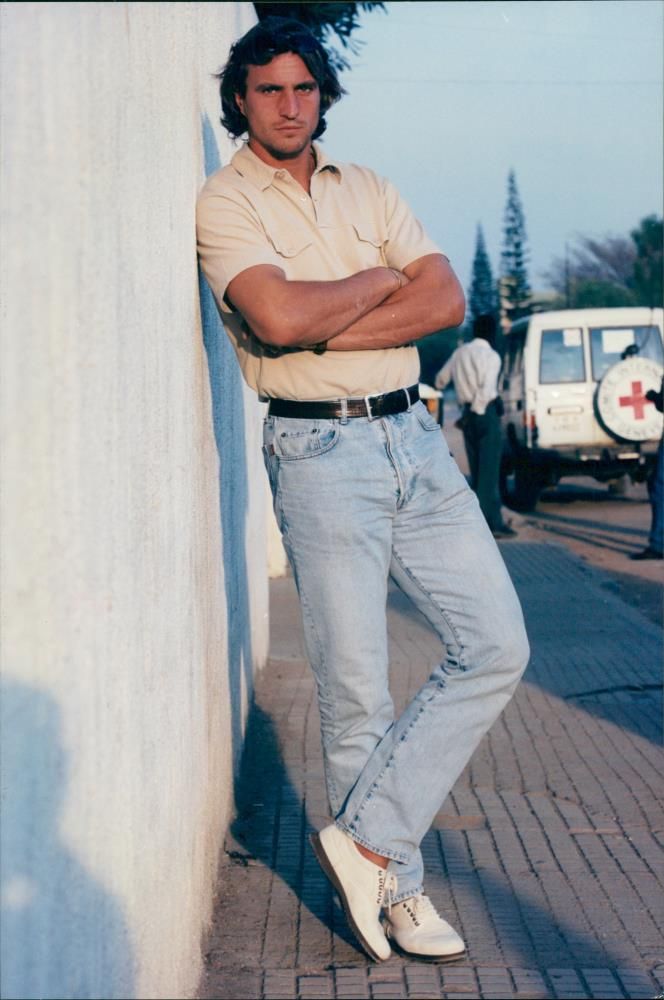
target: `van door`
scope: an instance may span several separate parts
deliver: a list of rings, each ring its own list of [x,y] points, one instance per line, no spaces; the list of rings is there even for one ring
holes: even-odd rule
[[[500,379],[499,388],[504,408],[503,426],[509,441],[526,444],[525,418],[525,386],[524,363],[524,347],[528,326],[528,320],[519,323],[512,328],[506,338],[506,347]]]
[[[589,376],[588,365],[589,357],[586,344],[586,331],[581,325],[562,328],[543,328],[540,332],[538,385],[535,406],[535,419],[538,432],[537,446],[544,448],[569,448],[592,445],[595,440],[593,403],[594,385]]]

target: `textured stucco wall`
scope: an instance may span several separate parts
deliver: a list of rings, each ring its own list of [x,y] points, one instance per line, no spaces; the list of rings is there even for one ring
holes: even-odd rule
[[[210,76],[225,60],[230,43],[256,20],[250,3],[11,3],[2,5],[2,335],[3,822],[2,996],[11,997],[187,997],[197,986],[202,928],[209,915],[214,872],[232,801],[232,769],[240,748],[251,675],[267,656],[266,479],[260,461],[258,403],[244,386],[206,289],[200,295],[195,253],[194,202],[206,172],[227,161],[232,150],[218,123],[216,82]]]

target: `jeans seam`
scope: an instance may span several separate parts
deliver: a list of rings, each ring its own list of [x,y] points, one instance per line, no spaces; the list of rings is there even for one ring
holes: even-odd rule
[[[424,703],[394,745],[383,767],[363,797],[354,815],[351,826],[359,822],[363,811],[372,794],[379,786],[384,775],[392,763],[399,745],[405,741],[415,725],[421,718],[423,713],[437,693],[434,691],[430,698]],[[408,568],[393,547],[393,557],[413,583],[428,599],[443,617],[457,643],[458,651],[458,669],[465,673],[466,669],[462,662],[464,651],[464,647],[457,631],[445,610],[439,606],[432,596]],[[446,685],[443,678],[436,682],[437,691],[444,690]],[[373,846],[365,844],[369,849],[374,850]],[[353,832],[349,831],[353,837],[358,836]],[[440,669],[445,670],[444,663]],[[383,855],[392,857],[391,853]]]
[[[415,576],[401,558],[393,546],[393,557],[399,564],[404,573],[407,575],[412,582],[429,601],[441,615],[453,636],[456,641],[459,652],[458,657],[458,667],[462,672],[466,672],[467,668],[463,661],[464,658],[465,648],[461,638],[452,620],[447,611],[436,602],[433,596]]]
[[[333,699],[329,698],[329,694],[327,660],[325,654],[324,645],[321,641],[315,625],[315,619],[305,594],[297,585],[298,577],[297,563],[294,546],[290,544],[288,537],[288,523],[281,503],[282,536],[287,545],[302,609],[308,620],[308,626],[314,639],[318,652],[318,660],[320,664],[322,677],[321,683],[327,694],[329,703],[334,704]],[[323,753],[323,760],[326,773],[326,782],[330,804],[334,808],[339,796],[336,783],[325,763],[327,754]],[[331,721],[336,725],[336,715]],[[279,495],[281,500],[281,493],[279,487]]]
[[[383,767],[372,783],[369,789],[363,797],[347,830],[353,839],[360,839],[360,835],[353,829],[354,824],[360,821],[362,813],[373,794],[378,789],[383,777],[394,761],[399,746],[404,743],[415,726],[420,720],[424,712],[430,705],[436,693],[445,690],[445,681],[437,681],[437,691],[427,701],[422,704],[419,710],[393,747]],[[378,853],[396,860],[402,860],[406,864],[411,858],[405,855],[395,856],[393,853],[374,848],[369,844],[364,844]]]

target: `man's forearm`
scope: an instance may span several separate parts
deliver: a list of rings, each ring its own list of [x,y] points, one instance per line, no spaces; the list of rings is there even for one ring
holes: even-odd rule
[[[351,324],[340,334],[328,340],[327,349],[340,351],[373,350],[401,346],[423,337],[438,330],[458,325],[463,321],[465,305],[463,293],[457,279],[448,264],[438,257],[417,262],[412,270],[406,267],[405,273],[411,280],[382,303]]]
[[[365,270],[343,279],[331,281],[287,281],[279,268],[259,266],[241,273],[228,287],[228,297],[244,317],[252,331],[263,343],[279,348],[308,347],[330,339],[346,329],[389,297],[405,280],[397,270],[382,266]]]

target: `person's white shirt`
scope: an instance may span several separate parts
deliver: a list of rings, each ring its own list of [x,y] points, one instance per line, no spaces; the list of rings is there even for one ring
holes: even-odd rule
[[[457,399],[461,406],[469,404],[471,411],[479,415],[484,414],[489,404],[498,394],[497,382],[501,364],[500,356],[485,339],[477,337],[471,341],[463,344],[455,350],[435,378],[435,388],[442,390],[449,382],[454,382]]]

